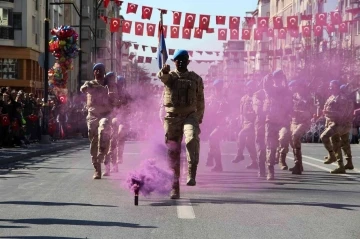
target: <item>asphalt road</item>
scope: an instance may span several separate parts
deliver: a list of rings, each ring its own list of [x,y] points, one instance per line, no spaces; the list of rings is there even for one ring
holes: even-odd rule
[[[293,175],[287,171],[282,171],[277,168],[275,181],[258,180],[256,171],[245,170],[245,166],[251,162],[248,158],[239,164],[231,164],[236,151],[236,143],[223,143],[223,151],[224,173],[211,173],[205,164],[208,146],[203,142],[197,187],[181,187],[182,200],[172,201],[166,196],[154,195],[149,198],[140,198],[139,206],[134,206],[133,195],[122,187],[127,173],[138,166],[142,160],[152,155],[143,143],[128,143],[125,148],[125,161],[120,167],[120,173],[101,180],[92,180],[93,171],[87,147],[81,147],[35,158],[3,167],[0,171],[0,238],[167,238],[257,238],[261,239],[304,238],[330,239],[335,238],[360,238],[360,170],[349,171],[347,175],[332,175],[328,173],[336,165],[325,165],[321,162],[325,152],[321,144],[304,144],[304,175]],[[360,145],[352,145],[355,165],[360,169]],[[292,160],[288,158],[289,167],[293,165]]]

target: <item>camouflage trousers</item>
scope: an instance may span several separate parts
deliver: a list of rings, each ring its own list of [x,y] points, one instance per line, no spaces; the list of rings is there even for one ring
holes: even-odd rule
[[[252,123],[247,123],[243,125],[243,127],[238,135],[238,143],[237,141],[238,150],[237,155],[242,157],[243,159],[243,152],[245,148],[246,147],[251,159],[253,162],[257,162],[257,158],[255,144],[255,131],[254,124]]]
[[[87,116],[88,135],[90,142],[90,152],[92,160],[92,163],[95,164],[104,162],[106,155],[108,154],[109,148],[110,139],[111,127],[109,120],[106,118],[97,118],[91,115]]]
[[[277,123],[270,122],[266,122],[265,125],[265,134],[266,154],[266,162],[268,166],[274,166],[276,159],[276,154],[279,150],[279,138],[281,129],[284,133],[287,131],[283,130],[283,126]]]
[[[165,139],[168,149],[168,155],[170,166],[174,171],[175,180],[178,180],[180,176],[180,164],[181,144],[183,136],[185,136],[186,156],[189,168],[196,168],[199,162],[200,140],[199,136],[200,132],[199,124],[194,112],[188,115],[179,115],[167,113],[164,120]]]
[[[120,120],[117,118],[113,118],[111,124],[112,128],[111,133],[110,148],[108,153],[106,157],[105,164],[107,164],[110,162],[115,165],[123,162],[123,155],[125,144],[126,137],[128,126]]]
[[[351,159],[352,157],[349,136],[352,125],[350,124],[337,124],[333,122],[327,122],[325,131],[321,134],[321,139],[324,145],[328,152],[334,152],[338,162],[343,162],[343,158],[341,150],[344,152],[346,159]]]
[[[286,156],[289,151],[289,147],[291,140],[291,131],[290,127],[281,125],[283,126],[280,126],[278,134],[278,145],[276,153],[276,160],[277,162],[279,158],[282,158],[284,161],[286,158]]]
[[[266,153],[265,134],[265,123],[255,123],[254,127],[255,129],[255,141],[257,153],[257,156],[259,165],[266,162]]]
[[[290,128],[291,134],[290,139],[291,137],[290,144],[293,149],[301,149],[301,141],[302,137],[306,132],[309,128],[309,126],[308,124],[300,123],[292,123]]]
[[[217,166],[221,166],[222,165],[221,160],[221,150],[220,146],[221,140],[222,140],[224,135],[224,131],[223,126],[220,125],[216,127],[215,128],[210,134],[209,139],[209,145],[208,160],[215,161],[215,165]]]

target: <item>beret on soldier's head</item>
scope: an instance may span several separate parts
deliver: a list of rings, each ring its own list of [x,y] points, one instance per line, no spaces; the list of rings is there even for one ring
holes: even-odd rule
[[[280,69],[273,72],[273,77],[281,77],[285,75],[283,71]]]
[[[125,78],[122,76],[117,76],[117,81],[125,81]]]
[[[187,51],[185,50],[177,50],[174,55],[173,58],[173,60],[176,60],[180,57],[185,57],[189,58],[189,55]]]
[[[245,85],[247,87],[252,87],[256,82],[253,80],[248,81]]]
[[[102,69],[105,70],[105,67],[103,63],[96,63],[93,67],[93,71]]]
[[[218,79],[219,80],[215,80],[213,83],[213,86],[217,87],[221,87],[223,85],[223,81]]]
[[[290,81],[288,85],[289,87],[293,87],[298,85],[298,81],[297,80],[294,80]]]
[[[113,72],[108,72],[105,76],[106,78],[115,77],[115,73]]]
[[[330,83],[330,84],[334,84],[340,87],[341,83],[340,85],[340,81],[336,80],[332,80]]]

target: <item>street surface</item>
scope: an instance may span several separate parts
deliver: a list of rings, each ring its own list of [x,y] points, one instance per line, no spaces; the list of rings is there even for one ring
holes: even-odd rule
[[[205,167],[208,145],[202,142],[200,165],[196,187],[186,187],[182,178],[181,200],[177,201],[170,200],[168,196],[154,195],[149,198],[140,197],[139,206],[134,206],[134,196],[121,186],[126,177],[126,173],[136,168],[142,160],[147,158],[146,153],[139,154],[145,143],[128,142],[125,148],[124,164],[120,165],[120,173],[101,180],[92,180],[93,170],[90,159],[88,146],[81,146],[49,155],[36,157],[9,165],[0,165],[0,238],[92,238],[96,239],[127,238],[198,238],[286,239],[325,238],[360,239],[360,145],[352,145],[355,166],[357,170],[351,171],[346,175],[332,175],[328,172],[337,165],[324,165],[321,161],[326,152],[321,144],[307,144],[303,146],[305,173],[301,175],[293,175],[288,171],[281,171],[276,166],[276,180],[271,182],[257,178],[257,172],[244,169],[250,162],[249,158],[238,164],[230,163],[236,152],[236,143],[224,142],[222,146],[224,167],[224,173],[211,173],[209,168]],[[292,167],[293,163],[289,154],[288,165]]]

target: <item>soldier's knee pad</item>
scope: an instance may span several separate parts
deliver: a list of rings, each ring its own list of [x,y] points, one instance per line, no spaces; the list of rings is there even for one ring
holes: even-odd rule
[[[99,125],[99,126],[108,127],[109,125],[109,120],[106,118],[102,118],[101,120],[100,118]]]

